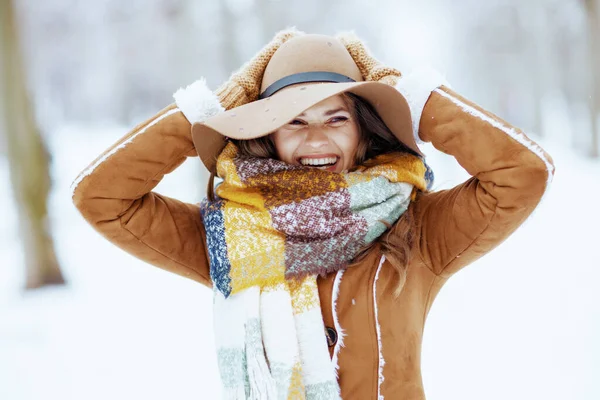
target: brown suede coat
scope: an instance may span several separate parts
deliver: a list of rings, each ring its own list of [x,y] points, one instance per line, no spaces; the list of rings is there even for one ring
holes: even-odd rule
[[[420,137],[442,152],[452,155],[473,177],[452,189],[425,194],[413,203],[416,219],[416,239],[404,289],[398,299],[392,298],[396,280],[393,267],[386,262],[380,265],[381,256],[377,248],[359,265],[337,274],[338,292],[334,292],[335,273],[318,280],[324,322],[327,327],[335,328],[332,303],[335,299],[338,324],[345,331],[344,344],[338,351],[339,380],[343,400],[362,400],[377,399],[379,394],[387,399],[419,400],[425,398],[421,375],[421,347],[424,324],[432,302],[448,278],[501,243],[531,214],[545,192],[554,170],[550,157],[518,130],[443,86],[432,94],[423,111],[420,126]],[[102,155],[76,180],[73,201],[88,222],[114,244],[151,264],[210,286],[209,267],[204,230],[197,205],[189,204],[152,192],[164,175],[174,170],[188,157],[197,156],[190,135],[190,123],[175,106],[170,106],[148,121],[138,126]]]

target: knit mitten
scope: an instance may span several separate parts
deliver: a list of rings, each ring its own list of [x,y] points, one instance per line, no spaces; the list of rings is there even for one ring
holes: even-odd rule
[[[240,106],[258,99],[264,72],[272,56],[281,45],[291,38],[304,34],[304,33],[293,28],[278,32],[272,40],[265,46],[249,61],[245,64],[237,71],[232,74],[228,81],[221,85],[215,92],[222,106],[227,110]]]
[[[336,38],[342,42],[352,57],[359,69],[363,77],[367,81],[378,81],[389,85],[394,86],[401,75],[400,71],[391,67],[386,66],[372,56],[365,44],[352,32],[345,32],[337,35]]]

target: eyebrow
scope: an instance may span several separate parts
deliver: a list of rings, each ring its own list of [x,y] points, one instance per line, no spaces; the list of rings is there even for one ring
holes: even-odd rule
[[[340,111],[344,111],[349,112],[345,107],[340,107],[338,108],[326,111],[324,114],[325,116],[329,116],[336,113]],[[305,116],[305,113],[303,113],[299,115],[297,116],[299,117]]]

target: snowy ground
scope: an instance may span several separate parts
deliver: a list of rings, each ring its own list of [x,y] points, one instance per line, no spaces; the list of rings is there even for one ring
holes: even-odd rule
[[[0,400],[61,399],[217,399],[220,395],[213,344],[209,291],[197,284],[142,263],[106,242],[83,221],[71,203],[69,186],[72,180],[97,154],[124,133],[124,129],[80,130],[70,127],[52,135],[53,172],[56,182],[51,211],[57,249],[69,286],[23,294],[20,289],[24,277],[15,229],[16,224],[5,159],[0,160],[0,207],[4,216],[0,231]],[[600,399],[600,296],[596,287],[600,277],[599,237],[600,215],[597,208],[600,191],[600,164],[577,158],[558,143],[541,142],[555,159],[557,174],[550,193],[531,219],[501,247],[453,277],[440,293],[427,322],[423,350],[423,376],[428,400],[465,399]],[[159,191],[189,201],[196,201],[199,195],[189,183],[201,166],[197,160],[189,161],[161,184]],[[438,187],[448,187],[466,176],[452,162],[428,149],[429,159],[437,174]]]

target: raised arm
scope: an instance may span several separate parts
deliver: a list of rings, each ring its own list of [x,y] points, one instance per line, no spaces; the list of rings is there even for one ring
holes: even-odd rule
[[[182,202],[151,191],[165,176],[185,161],[186,157],[197,156],[190,135],[190,123],[176,105],[171,105],[131,131],[103,153],[77,177],[72,186],[74,203],[84,218],[99,232],[114,244],[135,256],[154,265],[210,286],[209,270],[205,245],[205,232],[202,224],[198,206]]]
[[[435,274],[449,276],[491,250],[502,242],[521,225],[539,203],[552,179],[554,168],[551,157],[520,130],[462,97],[447,87],[437,85],[435,76],[425,73],[402,78],[398,83],[398,89],[408,96],[420,139],[425,142],[431,142],[435,148],[454,157],[472,178],[452,189],[426,194],[415,203],[415,218],[417,225],[418,238],[415,250],[425,263]]]
[[[86,220],[98,231],[114,244],[143,260],[156,266],[207,285],[211,285],[205,233],[198,206],[186,203],[152,192],[161,179],[180,165],[187,157],[198,156],[191,135],[191,124],[202,121],[220,111],[233,108],[254,100],[258,97],[263,73],[272,55],[282,43],[293,37],[304,33],[290,28],[279,33],[213,94],[202,79],[175,93],[176,104],[169,106],[147,121],[136,127],[101,155],[77,177],[72,186],[74,203]],[[207,143],[195,143],[200,147]]]

